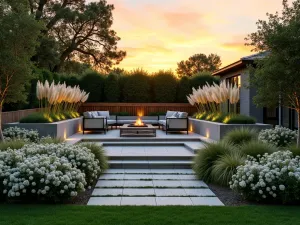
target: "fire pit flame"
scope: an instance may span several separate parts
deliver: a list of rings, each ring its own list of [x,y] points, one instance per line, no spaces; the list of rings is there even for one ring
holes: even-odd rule
[[[135,121],[134,125],[137,126],[144,126],[144,124],[140,118],[139,118]]]

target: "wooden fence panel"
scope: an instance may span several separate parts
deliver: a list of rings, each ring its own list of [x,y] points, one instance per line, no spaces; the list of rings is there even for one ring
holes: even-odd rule
[[[169,110],[172,111],[179,111],[188,112],[190,116],[191,115],[196,112],[196,108],[187,103],[85,103],[80,107],[79,112],[92,111],[105,111],[107,110],[111,112],[109,113],[127,112],[131,115],[148,115],[155,112],[160,112],[164,113]]]
[[[2,124],[8,123],[17,122],[22,118],[31,114],[39,111],[41,109],[36,108],[35,109],[31,109],[21,110],[16,111],[2,112]]]

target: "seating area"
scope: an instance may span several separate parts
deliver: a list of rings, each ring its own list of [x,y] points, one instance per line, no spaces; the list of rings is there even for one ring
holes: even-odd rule
[[[166,115],[156,116],[123,116],[111,115],[109,111],[90,111],[83,113],[83,133],[86,131],[101,131],[105,133],[110,127],[111,129],[116,128],[125,124],[134,124],[138,119],[145,125],[150,124],[148,125],[158,126],[158,129],[164,129],[167,135],[168,132],[175,132],[184,131],[188,134],[188,112],[167,111]]]

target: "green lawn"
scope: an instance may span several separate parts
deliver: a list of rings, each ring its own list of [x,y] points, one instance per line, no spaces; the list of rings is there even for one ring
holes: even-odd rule
[[[96,225],[100,224],[111,225],[143,224],[152,225],[187,225],[191,224],[204,225],[239,225],[243,224],[268,225],[288,225],[300,223],[300,207],[280,206],[255,206],[233,207],[141,207],[104,207],[60,205],[0,205],[0,225],[65,225],[70,224],[75,225]]]

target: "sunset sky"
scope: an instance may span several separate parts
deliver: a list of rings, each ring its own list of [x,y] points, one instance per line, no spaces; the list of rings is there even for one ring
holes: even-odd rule
[[[108,0],[108,2],[115,5],[114,16],[114,23],[113,28],[122,39],[118,46],[122,49],[127,51],[127,56],[119,66],[120,67],[130,70],[134,68],[143,68],[149,71],[156,71],[160,69],[176,69],[177,62],[186,59],[190,56],[197,53],[202,53],[206,54],[213,53],[220,55],[224,66],[238,60],[242,57],[251,54],[249,47],[244,47],[244,38],[250,33],[256,31],[256,23],[258,19],[265,19],[267,12],[274,13],[282,8],[281,4],[282,0],[253,0],[249,1],[233,0]]]

